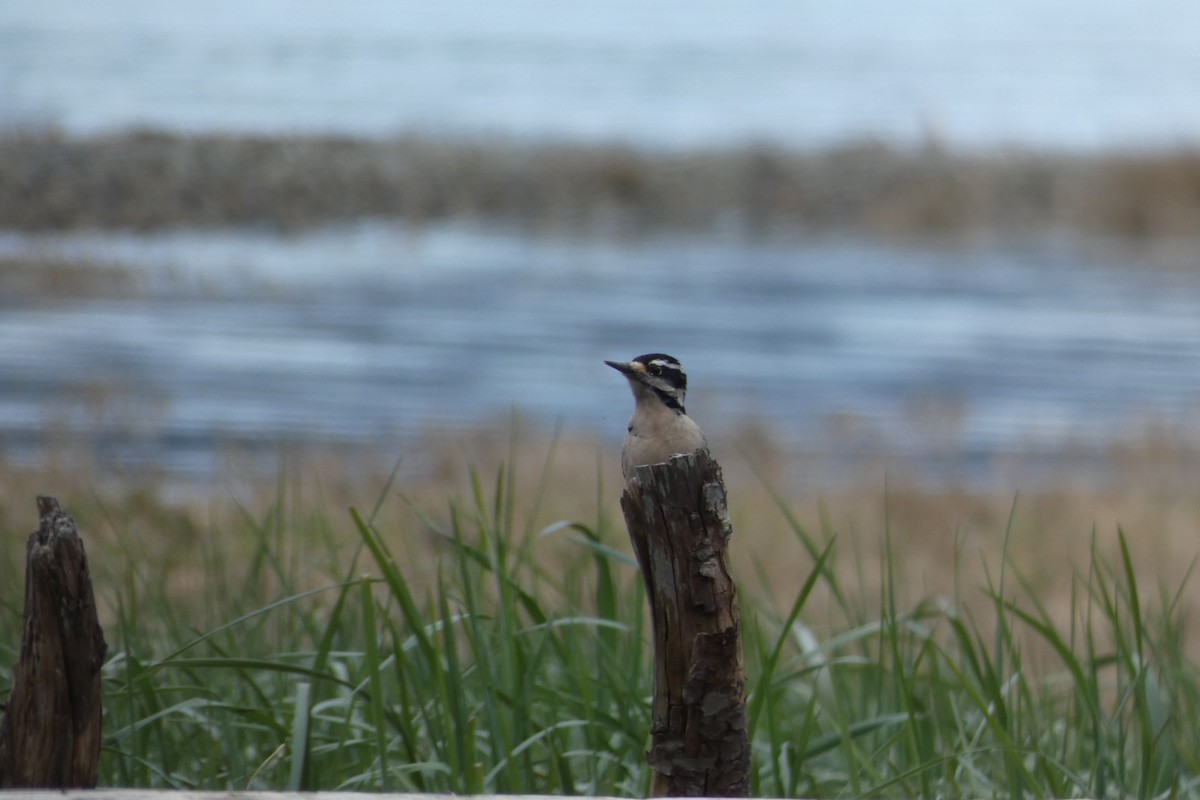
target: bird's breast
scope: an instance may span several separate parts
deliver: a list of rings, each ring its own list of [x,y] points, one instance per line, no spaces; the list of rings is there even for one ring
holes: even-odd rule
[[[622,472],[627,481],[637,466],[665,462],[676,454],[689,453],[707,446],[705,439],[698,425],[686,415],[672,412],[668,414],[635,414],[630,423],[622,450]]]

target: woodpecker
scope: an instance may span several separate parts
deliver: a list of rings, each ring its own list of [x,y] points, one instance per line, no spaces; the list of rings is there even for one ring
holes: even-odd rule
[[[605,361],[607,365],[621,372],[630,384],[635,400],[635,407],[628,426],[621,453],[622,472],[626,482],[632,477],[636,466],[665,462],[673,456],[707,448],[706,440],[698,425],[686,415],[684,405],[687,383],[686,373],[678,360],[667,354],[652,353],[638,356],[629,362]]]

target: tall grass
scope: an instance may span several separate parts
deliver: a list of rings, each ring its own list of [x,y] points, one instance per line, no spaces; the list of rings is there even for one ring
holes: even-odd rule
[[[438,509],[417,509],[418,529],[394,529],[379,511],[399,490],[389,482],[369,507],[309,513],[282,481],[274,502],[259,516],[244,510],[233,530],[195,532],[201,582],[186,604],[130,546],[121,578],[96,589],[114,611],[104,676],[106,734],[101,762],[101,785],[190,788],[309,789],[643,795],[649,786],[645,763],[652,675],[642,585],[601,485],[594,520],[534,526],[542,491],[518,492],[511,460],[490,477],[472,472],[468,497]],[[1115,561],[1093,548],[1087,569],[1073,576],[1068,614],[1044,607],[1035,588],[1000,551],[984,585],[960,585],[953,595],[908,602],[897,575],[904,556],[886,536],[880,576],[862,583],[882,588],[869,593],[838,578],[839,542],[833,532],[811,533],[782,504],[782,536],[794,537],[806,553],[791,603],[779,605],[748,575],[739,576],[753,760],[753,793],[762,796],[1200,797],[1200,673],[1185,653],[1180,588],[1140,586],[1123,532]],[[16,653],[15,630],[3,636],[5,666]],[[962,598],[983,591],[985,611]]]

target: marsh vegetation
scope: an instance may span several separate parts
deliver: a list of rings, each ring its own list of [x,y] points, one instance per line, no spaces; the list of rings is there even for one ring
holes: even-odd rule
[[[88,547],[111,654],[104,672],[106,732],[100,784],[189,788],[285,788],[642,795],[651,675],[643,596],[616,505],[615,468],[595,444],[527,433],[442,442],[441,467],[418,476],[342,454],[296,458],[271,479],[230,466],[223,489],[205,500],[170,501],[150,477],[111,488],[65,463],[38,469],[5,466],[0,518],[4,533],[0,664],[13,662],[19,634],[22,533],[33,528],[32,492],[53,489],[76,516]],[[1200,602],[1190,576],[1199,511],[1194,494],[1130,478],[1123,492],[1060,488],[1015,498],[891,481],[809,492],[787,489],[786,467],[750,464],[733,453],[726,459],[735,537],[731,553],[741,591],[756,796],[1159,796],[1196,793],[1200,680],[1189,630]]]

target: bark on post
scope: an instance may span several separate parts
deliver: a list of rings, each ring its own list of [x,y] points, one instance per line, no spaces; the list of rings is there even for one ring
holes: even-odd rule
[[[651,796],[748,796],[750,752],[746,726],[743,666],[735,585],[726,565],[726,549],[732,530],[727,514],[725,490],[719,466],[705,451],[673,457],[670,462],[638,467],[620,501],[645,583],[655,637],[655,687],[652,712],[652,746],[647,758],[653,772]]]
[[[55,498],[39,496],[37,502],[40,519],[39,530],[30,536],[27,546],[24,622],[20,656],[13,669],[13,685],[0,730],[0,788],[90,788],[96,785],[101,738],[100,671],[108,648],[98,621],[86,554],[72,517],[61,510]]]

